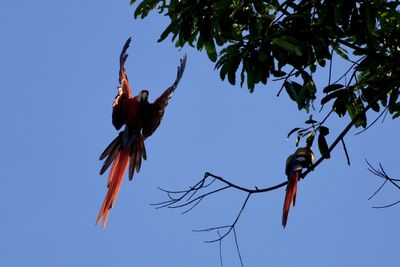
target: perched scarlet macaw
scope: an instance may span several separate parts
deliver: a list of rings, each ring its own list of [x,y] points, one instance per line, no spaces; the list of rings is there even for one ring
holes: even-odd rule
[[[142,157],[145,161],[147,159],[144,140],[152,135],[159,125],[163,116],[165,109],[184,72],[186,61],[186,54],[181,60],[178,68],[176,80],[163,94],[152,103],[148,102],[149,91],[143,90],[136,96],[132,95],[124,65],[128,56],[126,52],[132,39],[130,37],[126,42],[122,50],[120,57],[120,64],[118,93],[113,103],[112,122],[118,131],[125,124],[125,129],[113,140],[100,156],[100,160],[106,158],[100,172],[101,176],[112,163],[112,167],[108,179],[108,191],[105,198],[96,221],[96,226],[103,218],[102,227],[105,227],[110,210],[113,206],[118,195],[128,163],[129,163],[129,180],[132,180],[135,169],[139,172],[141,165]]]
[[[287,158],[285,172],[288,178],[288,183],[286,188],[286,192],[284,204],[283,209],[282,224],[285,228],[287,221],[288,215],[291,203],[293,202],[293,206],[295,206],[296,197],[297,189],[297,183],[300,178],[303,168],[306,168],[311,165],[314,159],[314,155],[310,148],[298,148],[295,153],[291,155]]]

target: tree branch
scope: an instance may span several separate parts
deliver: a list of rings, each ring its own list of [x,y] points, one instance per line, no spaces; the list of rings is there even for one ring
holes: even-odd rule
[[[355,45],[354,44],[338,38],[339,39],[335,39],[335,41],[339,43],[355,50],[363,51],[366,52],[366,49]]]
[[[400,190],[400,185],[396,183],[400,182],[400,179],[396,179],[389,176],[385,171],[381,163],[379,163],[379,169],[372,166],[368,161],[369,160],[365,160],[368,166],[369,166],[368,171],[377,176],[384,179],[384,181],[380,187],[368,198],[369,200],[373,198],[377,193],[381,191],[381,189],[385,186],[387,182],[389,182],[395,186],[396,188]],[[373,208],[377,208],[378,209],[383,208],[387,208],[396,205],[400,203],[400,200],[387,205],[379,206],[373,206]]]
[[[196,232],[205,232],[216,231],[218,235],[218,238],[206,241],[208,243],[220,242],[232,232],[235,234],[235,241],[237,245],[237,250],[242,264],[242,260],[238,246],[236,236],[235,227],[239,220],[246,206],[251,195],[257,193],[263,193],[278,189],[288,184],[287,181],[282,182],[273,186],[259,189],[256,185],[254,189],[241,186],[233,183],[222,177],[206,172],[201,180],[187,190],[177,191],[172,191],[161,189],[159,189],[168,194],[169,200],[154,204],[158,208],[168,207],[169,208],[178,208],[189,207],[182,213],[185,213],[191,210],[195,207],[206,197],[227,189],[230,188],[246,193],[246,197],[233,223],[226,225],[198,230],[193,230]],[[388,93],[391,89],[399,87],[400,81],[398,81],[380,92],[360,113],[356,115],[331,144],[328,149],[329,153],[337,146],[339,142],[342,142],[348,160],[348,154],[343,139],[349,131],[355,124],[357,120],[361,118],[383,95]],[[302,174],[300,178],[304,178],[327,158],[322,156]],[[210,190],[210,186],[214,185],[215,180],[223,184],[216,189]],[[370,165],[373,173],[386,175],[382,167],[382,172],[374,171]],[[331,115],[333,111],[332,109],[324,119],[323,122]],[[391,182],[400,189],[400,188],[392,178]],[[220,230],[225,230],[226,233],[220,234]],[[398,204],[394,203],[387,206]],[[210,191],[203,192],[208,189]]]
[[[213,227],[204,229],[196,230],[192,230],[195,232],[207,232],[215,230],[225,229],[225,228],[229,229],[223,234],[218,236],[220,237],[217,238],[212,240],[208,240],[205,242],[210,243],[218,242],[225,238],[231,231],[234,231],[235,226],[239,219],[242,213],[245,208],[248,201],[252,193],[248,193],[246,198],[243,204],[234,221],[231,225],[220,226],[218,227]]]
[[[260,189],[257,186],[253,189],[240,186],[229,181],[222,177],[206,172],[201,180],[187,190],[179,191],[171,191],[159,189],[167,193],[169,200],[163,202],[152,204],[160,208],[166,207],[171,208],[180,208],[189,206],[192,204],[184,213],[188,212],[196,206],[206,197],[229,188],[233,188],[242,192],[246,192],[248,196],[242,208],[244,207],[251,194],[256,193],[262,193],[278,189],[288,184],[287,181],[285,181],[276,185]],[[336,147],[338,143],[342,141],[345,136],[354,125],[358,119],[366,113],[371,107],[374,104],[384,95],[394,88],[398,87],[400,82],[397,82],[386,88],[386,90],[382,90],[363,110],[363,111],[356,115],[338,136],[328,148],[329,154]],[[219,188],[200,195],[194,198],[193,198],[199,191],[207,188],[213,184],[217,180],[226,185]],[[320,164],[326,159],[322,156],[302,174],[300,178],[304,178]],[[242,210],[241,210],[233,225],[236,223],[240,216]],[[208,230],[213,230],[226,227],[226,226],[213,229],[209,228]],[[209,177],[214,179],[207,183]],[[332,113],[330,112],[324,120]],[[177,203],[185,202],[181,204]],[[227,235],[223,235],[224,238]]]

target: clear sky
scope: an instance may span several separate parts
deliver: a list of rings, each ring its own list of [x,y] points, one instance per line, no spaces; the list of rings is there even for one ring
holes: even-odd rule
[[[148,204],[165,200],[166,196],[156,188],[183,189],[195,183],[207,171],[223,176],[233,182],[248,187],[267,187],[285,180],[284,169],[286,157],[295,150],[294,139],[285,140],[287,132],[307,119],[308,114],[298,111],[285,92],[277,99],[278,84],[256,87],[255,93],[249,94],[246,89],[223,82],[204,53],[187,47],[180,51],[170,41],[156,42],[168,20],[155,14],[142,21],[134,21],[129,1],[76,1],[23,0],[3,2],[0,9],[0,114],[2,125],[0,136],[1,158],[0,215],[0,266],[145,266],[219,266],[218,244],[206,244],[204,240],[215,238],[216,233],[195,233],[191,230],[233,223],[245,194],[231,190],[208,198],[189,214],[181,215],[179,210],[155,209]],[[389,116],[383,124],[378,124],[362,135],[354,136],[354,129],[346,138],[352,165],[348,167],[340,145],[332,154],[331,160],[323,162],[317,170],[299,183],[296,207],[292,208],[286,230],[281,225],[284,189],[253,196],[236,227],[245,266],[394,266],[398,265],[399,206],[379,211],[370,207],[400,200],[400,192],[389,187],[373,201],[366,200],[382,182],[366,170],[365,158],[375,164],[382,162],[389,173],[398,174],[399,126]],[[131,35],[133,39],[126,68],[134,92],[144,88],[150,90],[150,99],[154,99],[174,81],[179,58],[186,52],[188,56],[186,71],[157,132],[146,141],[148,158],[132,182],[125,180],[105,230],[95,226],[95,220],[106,192],[106,175],[99,176],[101,164],[97,157],[117,134],[111,123],[111,107],[118,83],[118,57],[124,43]],[[223,266],[240,266],[232,236],[222,242]],[[332,118],[329,143],[348,122],[348,117],[342,120]],[[336,77],[345,69],[342,64],[334,64]],[[328,78],[325,72],[317,78],[321,83]],[[314,114],[317,120],[323,115]]]

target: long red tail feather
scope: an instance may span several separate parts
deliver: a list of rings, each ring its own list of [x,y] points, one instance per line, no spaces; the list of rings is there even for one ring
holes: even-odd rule
[[[124,148],[122,147],[121,133],[105,150],[100,157],[102,159],[107,158],[101,170],[100,174],[103,174],[112,162],[112,167],[109,174],[107,183],[108,191],[104,200],[96,221],[97,226],[102,219],[102,227],[105,228],[109,213],[115,202],[122,184],[125,171],[129,162],[129,180],[132,180],[135,169],[139,172],[142,160],[147,158],[145,149],[143,136],[140,134],[135,142],[131,146],[130,148]]]
[[[129,153],[128,149],[121,149],[115,159],[112,166],[108,179],[108,191],[105,198],[103,203],[96,221],[97,226],[103,217],[102,225],[103,229],[106,225],[107,219],[110,211],[113,206],[116,199],[118,195],[123,179],[124,174],[129,160]]]
[[[285,199],[283,209],[282,224],[284,228],[286,225],[290,207],[293,202],[293,206],[295,206],[296,195],[297,191],[297,186],[298,180],[301,174],[301,170],[294,172],[289,179],[286,191]]]

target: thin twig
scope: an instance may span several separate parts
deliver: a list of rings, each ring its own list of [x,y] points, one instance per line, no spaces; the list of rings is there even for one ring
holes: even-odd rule
[[[389,110],[387,109],[382,119],[381,123],[383,123],[385,121],[386,117],[389,112]]]
[[[360,50],[366,52],[368,51],[364,48],[362,48],[358,46],[354,45],[354,44],[341,39],[336,39],[337,42],[341,44],[346,46],[355,50]]]
[[[347,161],[347,163],[350,167],[350,160],[347,149],[345,144],[344,139],[341,139],[341,140],[345,154]]]
[[[389,180],[385,180],[379,188],[367,199],[370,200],[383,188],[383,187],[387,182]]]
[[[205,176],[210,176],[232,187],[241,191],[243,191],[249,193],[261,193],[270,191],[275,190],[286,185],[287,185],[287,181],[285,181],[281,183],[274,186],[269,187],[260,189],[257,186],[256,189],[251,189],[239,186],[230,182],[222,177],[218,176],[208,172],[206,172]]]
[[[396,205],[400,203],[400,199],[399,201],[397,201],[393,203],[387,205],[381,206],[373,206],[373,208],[377,209],[386,208]]]
[[[171,191],[160,189],[168,194],[169,200],[167,201],[161,202],[154,204],[158,208],[162,207],[175,208],[181,208],[194,204],[184,212],[190,211],[202,201],[206,197],[229,188],[233,188],[240,191],[248,193],[236,217],[232,224],[216,227],[208,228],[200,230],[193,230],[196,232],[202,232],[217,231],[218,237],[217,239],[204,241],[208,243],[220,242],[233,231],[242,267],[243,264],[238,245],[235,229],[235,227],[245,208],[251,195],[255,193],[262,193],[278,189],[288,184],[287,181],[282,182],[276,185],[261,189],[256,186],[252,189],[237,185],[229,181],[222,177],[206,172],[201,180],[187,190],[177,191]],[[355,116],[352,119],[346,127],[342,131],[328,148],[329,154],[336,147],[339,142],[342,142],[349,164],[350,162],[347,151],[343,139],[356,122],[362,116],[384,95],[394,88],[397,88],[400,84],[400,82],[395,82],[384,90],[380,91],[378,95],[359,113]],[[195,197],[201,190],[206,188],[215,182],[217,180],[226,185],[224,186],[207,192]],[[327,158],[322,156],[302,174],[300,178],[304,178]],[[370,167],[370,171],[380,177],[388,177],[383,168],[380,164],[380,170],[375,169],[367,162]],[[397,180],[389,178],[389,181],[400,190],[400,186],[396,184]],[[329,116],[333,113],[333,108],[319,125],[321,126]],[[219,230],[224,230],[226,233],[221,234]],[[212,179],[211,183],[206,180],[211,177]],[[396,202],[386,206],[396,205]],[[177,204],[180,202],[184,202],[185,203]]]
[[[228,230],[222,235],[218,238],[213,240],[208,240],[204,242],[209,243],[213,243],[223,239],[224,238],[233,230],[241,215],[250,197],[251,193],[248,193],[246,198],[242,206],[233,223],[227,227],[225,226],[220,228],[228,228]],[[203,231],[210,231],[213,229],[211,228],[206,228],[208,229],[198,230],[198,232]],[[216,229],[218,228],[213,228]]]
[[[284,82],[283,82],[281,87],[276,96],[279,97],[284,87],[285,82],[293,75],[294,75],[293,73],[295,70],[295,68],[293,68],[290,73],[286,76],[282,78],[278,78],[273,80],[274,81],[284,80]]]
[[[219,243],[219,252],[220,262],[221,266],[223,266],[222,251],[222,240],[220,240]],[[220,233],[221,232],[217,231],[218,236],[221,237]]]
[[[388,111],[388,107],[386,107],[380,114],[370,125],[362,130],[356,133],[355,135],[358,135],[366,131],[376,123],[383,114],[387,111]]]
[[[352,66],[341,76],[335,81],[332,83],[334,84],[338,82],[344,78],[345,77],[346,77],[349,72],[357,65],[358,65],[358,64],[361,60],[365,59],[366,56],[359,58],[357,61],[353,62]]]
[[[333,56],[334,48],[332,47],[330,55],[331,55],[331,57],[329,61],[329,69],[328,82],[328,86],[331,85],[332,69],[333,60]],[[324,104],[322,105],[321,106],[321,107],[319,111],[320,112],[322,111],[325,104]],[[326,95],[328,94],[327,92]]]
[[[398,179],[391,178],[386,172],[383,167],[381,163],[379,163],[379,169],[374,167],[365,159],[366,162],[368,166],[368,171],[369,171],[373,174],[381,178],[385,179],[385,180],[382,184],[369,198],[369,200],[373,198],[378,192],[380,192],[383,187],[388,181],[393,184],[396,188],[400,190],[400,186],[395,182],[400,182],[400,180]],[[396,205],[400,202],[400,200],[393,203],[387,205],[379,206],[373,206],[373,208],[379,209],[383,208],[387,208]]]
[[[240,262],[242,267],[244,267],[243,261],[241,255],[238,242],[237,237],[236,231],[234,227],[233,229],[234,237],[236,247]]]

